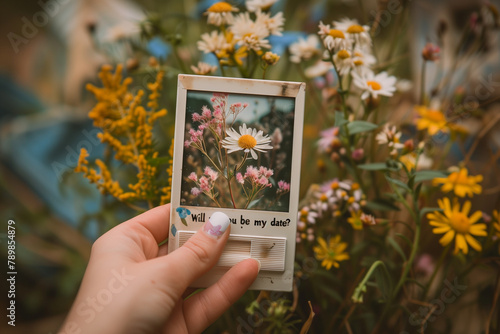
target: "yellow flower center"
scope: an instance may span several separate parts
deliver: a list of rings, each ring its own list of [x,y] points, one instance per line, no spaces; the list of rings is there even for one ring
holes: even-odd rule
[[[326,202],[328,200],[328,196],[327,198],[326,194],[322,194],[320,197],[320,199],[322,202]]]
[[[450,222],[452,227],[456,232],[464,234],[469,233],[470,225],[471,225],[469,219],[464,213],[460,212],[452,212],[452,214],[450,218]]]
[[[348,33],[354,34],[358,34],[364,32],[365,32],[365,30],[362,26],[358,25],[351,25],[347,30]]]
[[[340,50],[337,54],[337,56],[341,59],[346,59],[350,57],[350,55],[348,51],[344,50]]]
[[[351,204],[355,202],[355,198],[353,197],[349,197],[348,199],[348,203]]]
[[[331,37],[336,38],[345,39],[345,35],[344,34],[341,30],[335,29],[330,29],[329,33],[328,33]]]
[[[334,190],[339,188],[339,183],[335,181],[333,183],[332,181],[331,188],[331,189],[335,189]]]
[[[210,12],[220,13],[225,12],[229,12],[232,10],[232,6],[229,3],[225,2],[219,2],[214,4],[210,7],[209,7],[207,11]]]
[[[308,214],[308,210],[306,209],[302,209],[300,212],[300,213],[302,217],[306,217]]]
[[[381,89],[382,88],[380,84],[378,82],[374,81],[367,81],[367,85],[371,87],[373,90],[377,91]]]
[[[239,146],[244,149],[249,149],[254,148],[257,144],[257,143],[256,139],[252,136],[248,134],[245,134],[239,138],[238,143]]]
[[[364,64],[362,60],[355,60],[354,63],[356,66],[359,66]]]
[[[360,185],[357,183],[353,183],[351,187],[351,188],[353,191],[356,190],[360,188]]]

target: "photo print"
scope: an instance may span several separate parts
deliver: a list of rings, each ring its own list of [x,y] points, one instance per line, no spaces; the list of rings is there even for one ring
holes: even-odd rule
[[[285,212],[289,211],[290,197],[291,169],[292,165],[295,98],[287,97],[200,91],[189,90],[186,97],[185,127],[180,205]]]

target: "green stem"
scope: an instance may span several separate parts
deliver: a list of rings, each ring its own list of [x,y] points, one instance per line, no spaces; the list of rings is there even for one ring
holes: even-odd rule
[[[363,300],[363,295],[365,291],[366,293],[366,285],[368,281],[371,277],[375,270],[378,266],[382,266],[388,275],[389,275],[386,268],[384,263],[380,260],[378,260],[373,263],[365,276],[355,289],[353,294],[351,298],[353,302],[357,303],[361,303]]]

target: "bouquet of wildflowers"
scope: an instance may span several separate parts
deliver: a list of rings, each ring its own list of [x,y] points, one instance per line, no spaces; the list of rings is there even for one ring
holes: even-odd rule
[[[398,53],[405,46],[386,48],[386,41],[374,37],[380,26],[380,14],[369,24],[336,13],[337,20],[315,22],[317,30],[293,35],[285,31],[284,12],[272,10],[277,0],[248,0],[243,9],[227,2],[215,2],[204,11],[209,30],[183,46],[179,39],[164,38],[164,43],[171,43],[175,57],[147,61],[159,73],[145,107],[140,106],[143,92],[134,95],[128,92],[129,79],[122,80],[119,66],[113,76],[106,66],[101,75],[104,88],[89,87],[99,101],[89,115],[103,131],[99,138],[116,152],[115,158],[136,168],[136,182],[124,190],[108,166],[98,159],[95,163],[101,172],[90,167],[83,150],[77,169],[101,190],[138,209],[166,202],[169,193],[170,155],[160,156],[154,149],[151,133],[154,122],[166,114],[156,103],[164,74],[188,63],[195,74],[302,80],[308,82],[302,191],[297,227],[297,246],[294,292],[277,296],[263,291],[256,295],[247,295],[245,312],[238,306],[231,310],[235,316],[220,320],[214,326],[215,330],[233,330],[242,326],[259,333],[319,332],[353,333],[414,332],[451,332],[466,294],[479,299],[483,308],[473,314],[478,320],[475,331],[499,330],[498,303],[500,293],[499,222],[498,185],[487,186],[485,179],[494,180],[488,171],[498,170],[499,144],[493,145],[486,157],[475,164],[475,151],[500,118],[489,114],[479,102],[466,101],[467,87],[462,86],[449,93],[454,71],[464,62],[485,52],[485,36],[497,33],[499,17],[497,9],[490,3],[483,4],[471,13],[461,38],[452,44],[454,58],[450,69],[437,71],[435,85],[426,88],[426,78],[439,63],[442,50],[438,44],[446,33],[446,26],[439,29],[440,38],[435,44],[429,43],[421,50],[420,88],[414,88],[409,80],[398,77],[399,62],[408,63],[407,55]],[[286,125],[269,127],[266,133],[237,117],[248,105],[241,101],[230,102],[226,93],[210,96],[212,104],[194,111],[184,145],[204,163],[184,162],[190,171],[183,195],[185,200],[196,201],[204,205],[240,208],[279,208],[289,190],[290,178],[276,178],[280,171],[280,143],[288,138]],[[145,39],[168,36],[158,19],[150,19],[142,26]],[[474,135],[466,124],[471,117],[485,124],[483,131]],[[230,320],[239,316],[250,320],[243,325]],[[256,164],[256,151],[264,155],[263,164]],[[402,4],[403,13],[410,11],[408,4]],[[413,99],[408,90],[419,91]],[[477,197],[485,202],[479,210]],[[458,159],[447,158],[455,151]],[[282,42],[292,36],[294,41]]]

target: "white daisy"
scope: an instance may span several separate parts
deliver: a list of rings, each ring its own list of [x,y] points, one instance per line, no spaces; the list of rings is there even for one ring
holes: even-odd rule
[[[234,24],[230,28],[238,45],[243,45],[258,52],[262,48],[270,48],[271,46],[265,38],[269,36],[269,32],[264,22],[254,22],[250,17],[248,12],[239,14],[234,20]]]
[[[282,36],[283,27],[285,19],[282,12],[278,12],[277,14],[272,17],[269,13],[265,13],[259,10],[256,13],[256,24],[260,25],[264,25],[267,29],[269,34],[274,35]]]
[[[272,5],[278,1],[279,0],[247,0],[245,4],[249,12],[255,12],[259,10],[269,10]]]
[[[205,33],[201,35],[201,41],[198,41],[197,44],[199,50],[205,53],[216,53],[221,50],[227,48],[227,43],[226,38],[223,33],[220,33],[214,30],[210,33]]]
[[[360,25],[357,20],[345,18],[339,21],[334,21],[333,24],[335,28],[342,31],[346,33],[346,37],[353,43],[360,47],[367,47],[371,46],[371,38],[369,34],[370,27],[366,25]]]
[[[238,8],[234,7],[230,4],[226,2],[217,2],[207,9],[204,15],[209,15],[207,20],[208,24],[212,24],[218,26],[225,24],[233,24],[234,18],[232,12],[236,12],[239,11]]]
[[[207,63],[203,62],[198,62],[198,66],[196,66],[192,65],[191,68],[194,73],[200,75],[206,75],[214,73],[217,69],[217,66],[213,66]]]
[[[291,54],[290,61],[294,63],[299,63],[303,60],[308,60],[315,56],[315,55],[319,54],[318,43],[319,45],[319,40],[317,36],[312,34],[305,39],[299,37],[298,41],[290,45],[289,50]]]
[[[376,135],[375,139],[377,140],[378,144],[382,145],[387,144],[390,149],[392,149],[390,155],[397,155],[397,150],[403,148],[404,144],[400,142],[401,132],[396,131],[396,126],[390,126],[389,124],[385,124],[384,128],[381,132]]]
[[[358,74],[354,72],[351,74],[354,80],[354,84],[363,91],[361,97],[362,99],[366,99],[370,96],[377,99],[378,95],[387,96],[392,96],[395,90],[396,78],[393,76],[389,76],[385,71],[375,75],[372,71],[367,71],[362,74]]]
[[[334,55],[333,60],[334,61],[338,71],[340,75],[347,75],[351,69],[355,68],[354,60],[351,53],[345,49],[341,49],[343,50],[340,50]]]
[[[351,49],[351,41],[347,38],[345,33],[340,29],[333,29],[328,25],[324,25],[321,21],[319,24],[319,29],[318,33],[323,40],[324,45],[328,50],[333,51],[337,51],[341,49]]]
[[[240,133],[231,128],[226,131],[228,137],[221,141],[223,145],[223,147],[229,150],[228,153],[232,153],[236,151],[242,150],[246,153],[251,153],[252,158],[256,160],[258,157],[256,151],[263,152],[273,148],[269,144],[271,140],[268,135],[264,136],[262,130],[258,131],[258,133],[256,129],[248,128],[244,122],[243,126],[239,126]]]
[[[331,62],[326,62],[319,60],[316,64],[305,69],[304,74],[309,78],[313,78],[325,75],[326,74],[333,68],[333,66]]]
[[[356,47],[354,51],[354,55],[352,56],[354,65],[354,69],[357,73],[362,75],[363,74],[368,71],[370,71],[370,67],[376,63],[376,59],[369,51]]]

